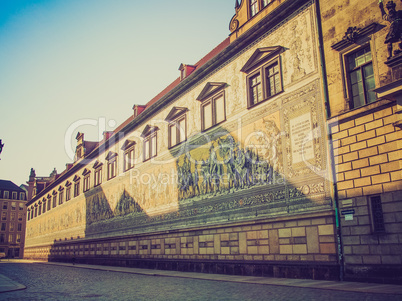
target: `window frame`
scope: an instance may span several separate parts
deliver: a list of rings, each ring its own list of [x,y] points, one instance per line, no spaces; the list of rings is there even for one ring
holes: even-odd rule
[[[224,90],[216,93],[202,101],[200,105],[201,115],[201,127],[202,131],[206,131],[226,121],[226,95]],[[218,122],[216,121],[217,117],[216,112],[216,100],[222,97],[223,101],[223,107],[224,119]],[[205,125],[205,116],[204,109],[207,105],[211,105],[211,126],[207,127]]]
[[[80,178],[76,178],[74,181],[74,195],[73,193],[74,198],[79,196],[80,194]]]
[[[280,94],[284,91],[283,83],[282,70],[281,57],[278,55],[272,59],[255,69],[247,75],[246,79],[247,89],[247,106],[249,109],[267,101],[272,98]],[[275,93],[270,92],[269,68],[273,66],[277,64],[278,72],[273,75],[277,75],[279,79],[279,89],[274,92]],[[251,79],[258,75],[260,76],[261,94],[262,99],[256,102],[253,101],[252,92]]]
[[[86,192],[90,190],[90,172],[86,173],[83,177],[83,192]]]
[[[102,166],[98,167],[97,167],[94,172],[94,187],[98,186],[102,184]]]
[[[156,127],[151,127],[147,126],[146,131],[145,129],[142,135],[141,135],[144,140],[143,139],[142,148],[142,152],[143,162],[149,161],[150,160],[158,155],[158,128]],[[148,147],[148,154],[146,151],[146,145],[149,144]],[[153,153],[153,150],[155,150],[155,153]]]
[[[382,206],[382,202],[381,195],[370,195],[372,196],[368,196],[368,200],[370,211],[370,215],[372,232],[375,234],[381,234],[386,232],[385,227],[384,212]]]
[[[272,0],[249,0],[248,3],[248,9],[249,19],[253,18],[255,16],[266,7],[274,1]],[[253,5],[255,7],[255,11],[253,14]]]
[[[110,180],[116,177],[117,173],[117,156],[114,156],[114,157],[108,160],[107,163],[107,179]]]
[[[168,147],[169,149],[174,147],[183,143],[187,140],[187,118],[186,113],[183,113],[176,117],[168,123]],[[175,133],[175,144],[172,143],[172,128],[176,128]],[[180,122],[184,120],[184,128],[183,130],[180,126]],[[182,133],[184,138],[181,141]]]
[[[64,188],[59,188],[58,204],[61,205],[63,204],[64,200],[63,201],[64,197]]]
[[[133,145],[125,150],[123,156],[123,170],[126,171],[130,170],[130,169],[134,168],[135,154],[135,146]],[[131,158],[130,156],[131,153]]]
[[[374,85],[374,89],[377,88],[376,83],[376,77],[374,71],[374,60],[371,43],[365,43],[365,44],[349,49],[343,53],[341,55],[342,64],[344,77],[343,81],[345,93],[345,97],[348,104],[350,110],[356,109],[375,102],[379,100],[376,92],[375,94],[376,98],[373,102],[368,102],[368,91],[366,91],[365,83],[366,85],[363,68],[371,64],[373,69]],[[353,90],[351,77],[351,73],[359,69],[362,77],[363,92],[364,98],[364,104],[355,107],[353,96]],[[371,62],[366,62],[356,67],[351,70],[349,64],[349,60],[353,55],[362,50],[367,49],[365,48],[369,48],[371,55]]]

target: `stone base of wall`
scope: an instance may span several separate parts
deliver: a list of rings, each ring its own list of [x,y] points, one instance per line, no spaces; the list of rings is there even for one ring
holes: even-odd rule
[[[93,257],[91,258],[75,258],[75,263],[99,265],[118,266],[137,268],[164,270],[171,270],[183,272],[188,272],[235,275],[265,277],[324,280],[339,280],[339,273],[340,269],[338,265],[325,263],[319,264],[315,262],[262,262],[240,261],[231,261],[225,262],[219,261],[171,260],[156,260],[132,259],[106,258]],[[48,261],[59,262],[71,262],[71,259],[61,258],[53,258]]]
[[[364,282],[379,283],[396,284],[400,285],[402,282],[402,264],[397,264],[393,265],[347,265],[345,268],[345,272],[344,281],[355,281]]]

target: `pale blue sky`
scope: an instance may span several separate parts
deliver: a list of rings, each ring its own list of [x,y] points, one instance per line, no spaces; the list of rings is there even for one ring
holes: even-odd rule
[[[27,181],[31,167],[35,168],[37,176],[48,176],[54,167],[60,172],[64,170],[66,163],[72,162],[65,149],[65,137],[71,126],[81,120],[95,123],[100,120],[105,120],[108,130],[112,130],[131,115],[133,104],[145,104],[180,75],[178,69],[181,63],[194,64],[229,35],[229,22],[234,13],[235,0],[157,0],[153,1],[123,0],[0,0],[0,138],[6,144],[0,156],[0,179],[10,180],[19,185]],[[98,126],[80,126],[74,130],[73,139],[78,130],[85,133],[86,140],[99,141]]]

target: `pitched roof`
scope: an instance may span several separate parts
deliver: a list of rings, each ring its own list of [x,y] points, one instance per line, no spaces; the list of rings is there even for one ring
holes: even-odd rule
[[[12,182],[8,180],[0,180],[0,190],[8,190],[13,191],[24,192],[24,190]]]

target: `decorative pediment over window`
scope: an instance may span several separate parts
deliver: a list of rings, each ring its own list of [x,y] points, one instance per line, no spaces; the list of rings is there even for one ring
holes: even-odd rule
[[[274,46],[272,47],[266,47],[257,49],[243,67],[240,71],[246,73],[247,73],[253,69],[258,67],[262,64],[268,61],[278,55],[285,50],[285,48],[281,46]]]
[[[47,201],[45,197],[43,197],[42,202],[45,203]]]
[[[179,116],[187,112],[188,110],[188,108],[182,107],[173,107],[172,109],[165,119],[165,121],[169,121],[168,122],[173,120]]]
[[[143,138],[158,130],[159,130],[159,128],[155,126],[153,126],[147,125],[143,131],[141,135],[142,139]]]
[[[89,169],[85,168],[82,174],[82,175],[86,175],[90,173],[91,171]]]
[[[104,164],[98,161],[96,161],[93,166],[93,167],[91,168],[96,169]]]
[[[53,191],[52,194],[55,195],[58,193],[55,191]]]
[[[73,179],[74,183],[75,182],[80,180],[80,177],[76,175],[75,176]]]
[[[49,193],[47,196],[48,199],[51,199],[51,195]]]
[[[117,153],[109,151],[109,152],[106,157],[106,160],[109,161],[117,156]]]
[[[65,185],[67,187],[71,186],[71,182],[67,181]]]
[[[197,100],[202,101],[208,98],[212,95],[216,93],[228,85],[226,83],[218,82],[210,82],[208,83],[207,83],[199,95],[196,99]]]
[[[60,191],[61,191],[65,188],[60,185],[58,189]]]
[[[385,25],[381,25],[377,23],[371,23],[371,24],[363,28],[351,27],[348,28],[343,37],[342,40],[336,43],[331,46],[334,50],[339,51],[341,51],[346,48],[354,44],[358,44],[363,43],[369,40],[369,35],[371,35],[385,27]]]
[[[122,147],[120,148],[123,150],[125,150],[135,145],[136,143],[135,141],[127,139],[124,143]]]

